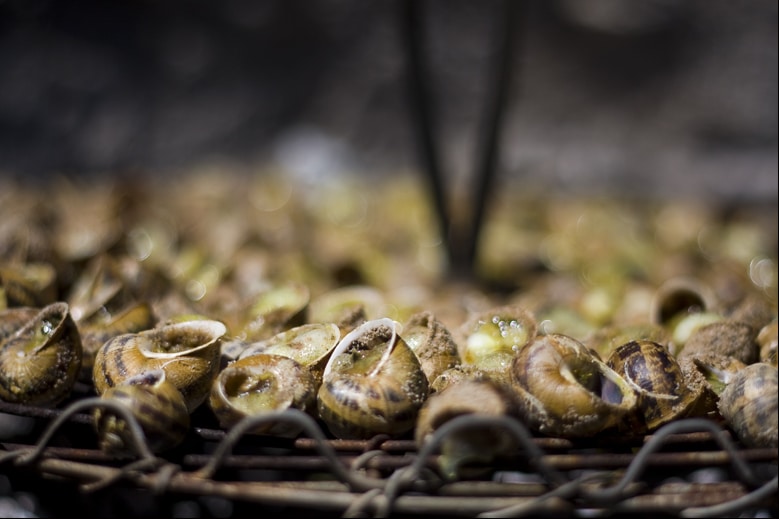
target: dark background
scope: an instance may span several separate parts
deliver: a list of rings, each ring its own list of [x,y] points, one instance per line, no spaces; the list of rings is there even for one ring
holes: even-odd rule
[[[414,168],[418,163],[407,103],[397,0],[350,0],[104,1],[0,0],[0,174],[28,179],[64,174],[75,176],[176,174],[210,163],[252,168],[263,163],[280,163],[294,174],[323,175],[349,170],[364,174]],[[536,189],[581,192],[611,190],[661,196],[705,196],[776,201],[777,193],[777,1],[706,0],[667,1],[559,0],[527,2],[513,63],[515,74],[505,120],[500,172]],[[493,54],[497,1],[425,1],[427,49],[436,97],[437,130],[447,174],[456,180],[470,174],[485,91],[487,59]]]

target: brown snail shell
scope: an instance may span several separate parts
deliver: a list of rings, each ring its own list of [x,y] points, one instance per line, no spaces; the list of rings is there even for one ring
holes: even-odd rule
[[[29,319],[18,330],[4,338],[0,344],[0,398],[8,402],[45,407],[54,407],[70,395],[80,369],[82,358],[81,340],[75,323],[70,315],[67,302],[56,302],[46,306]]]
[[[450,331],[434,316],[432,312],[423,311],[414,314],[408,319],[403,328],[402,336],[405,341],[418,357],[422,368],[430,382],[434,381],[441,373],[460,364],[460,360],[457,345]]]
[[[309,323],[281,332],[266,340],[248,345],[237,358],[241,359],[261,353],[285,356],[296,361],[311,372],[318,385],[321,383],[323,370],[330,355],[340,340],[341,336],[339,327],[332,323]]]
[[[636,411],[637,397],[634,390],[620,375],[610,368],[580,342],[568,336],[560,334],[538,335],[533,341],[524,347],[514,359],[510,373],[513,386],[517,396],[520,416],[530,428],[543,434],[566,437],[582,437],[591,436],[610,428],[622,425]]]
[[[101,395],[101,399],[109,399],[126,405],[143,430],[148,447],[153,452],[158,453],[177,447],[185,438],[190,428],[190,415],[183,397],[176,387],[166,379],[165,372],[159,368],[130,377],[120,384],[109,388]],[[134,452],[128,425],[125,420],[116,414],[98,407],[93,413],[94,425],[101,450],[113,456],[127,456]]]
[[[775,319],[772,323],[768,324],[761,329],[758,334],[757,339],[758,346],[760,347],[759,354],[759,359],[760,361],[771,365],[776,368],[777,366],[777,347],[779,346],[778,329],[778,323]]]
[[[415,431],[415,441],[419,449],[426,444],[437,429],[447,422],[459,416],[474,414],[494,416],[516,416],[516,405],[510,393],[502,386],[489,379],[474,380],[467,379],[451,384],[441,391],[430,395],[420,410]],[[472,462],[489,463],[499,456],[514,452],[519,447],[513,436],[503,429],[470,428],[450,435],[443,439],[438,464],[443,474],[450,478],[457,478],[461,466]]]
[[[148,370],[159,369],[165,371],[166,379],[181,391],[190,412],[199,406],[208,396],[212,383],[220,368],[220,357],[221,341],[226,332],[226,326],[218,321],[203,319],[194,319],[162,325],[152,329],[132,334],[123,334],[110,339],[98,350],[93,371],[93,383],[98,394],[104,393],[108,388],[118,385],[128,378]]]
[[[777,369],[765,363],[757,363],[746,366],[736,371],[719,370],[699,361],[698,366],[714,384],[715,391],[719,392],[718,410],[728,426],[735,434],[737,438],[749,447],[777,448],[779,444],[779,416],[778,399],[779,381]]]
[[[212,386],[208,404],[224,429],[230,429],[243,418],[293,408],[315,414],[317,386],[314,377],[309,370],[293,359],[279,355],[259,353],[251,356],[239,359],[231,363],[220,372]],[[265,434],[288,437],[295,437],[301,432],[299,427],[283,422],[267,423],[252,430],[253,434]]]
[[[706,353],[713,353],[719,355],[733,357],[746,364],[751,364],[758,360],[759,352],[752,327],[740,321],[722,320],[699,327],[692,333],[681,350],[677,355],[678,358],[693,357],[700,357]]]
[[[317,401],[319,416],[334,435],[340,438],[366,439],[378,434],[401,435],[413,429],[419,409],[428,396],[428,382],[416,356],[397,332],[397,322],[387,318],[381,318],[366,322],[342,338],[331,355],[323,374],[323,382],[318,392]]]
[[[22,306],[33,307],[41,307],[55,302],[57,297],[57,272],[52,264],[40,262],[32,263],[14,263],[0,265],[0,294],[4,294],[5,304],[10,307]]]
[[[9,336],[21,328],[24,324],[35,316],[40,312],[40,308],[36,307],[13,307],[0,310],[0,344]]]
[[[668,344],[669,334],[665,328],[657,324],[646,322],[641,322],[622,325],[610,325],[602,327],[593,333],[586,339],[585,344],[599,355],[601,359],[608,359],[611,354],[619,347],[628,342],[646,340],[651,341],[665,345]]]
[[[110,339],[119,335],[143,331],[155,327],[155,318],[148,303],[138,303],[114,314],[106,316],[100,320],[93,320],[87,323],[77,323],[82,340],[83,356],[81,371],[79,379],[83,381],[91,381],[97,351]]]
[[[684,374],[678,363],[665,346],[649,340],[630,341],[616,348],[607,361],[607,365],[619,374],[634,388],[638,396],[638,408],[648,431],[652,431],[673,420],[687,416],[695,406],[700,393],[694,393],[688,388]]]

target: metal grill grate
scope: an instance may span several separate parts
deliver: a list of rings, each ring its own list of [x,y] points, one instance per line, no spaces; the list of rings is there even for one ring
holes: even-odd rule
[[[212,426],[206,413],[195,413],[196,424],[183,446],[161,458],[150,454],[141,435],[136,459],[118,460],[106,456],[95,445],[90,411],[96,399],[82,398],[59,411],[0,403],[0,412],[31,418],[38,422],[37,443],[3,443],[0,468],[12,478],[24,476],[39,480],[64,480],[76,485],[83,496],[139,490],[167,499],[168,503],[212,496],[230,504],[231,514],[240,515],[242,510],[305,511],[323,516],[394,516],[398,515],[512,517],[548,514],[558,516],[635,516],[647,514],[683,517],[740,516],[777,516],[777,449],[742,448],[723,427],[707,419],[690,419],[674,422],[643,438],[602,437],[583,440],[535,437],[514,419],[465,416],[444,425],[426,448],[418,450],[412,440],[377,436],[370,440],[337,440],[327,436],[318,422],[302,412],[291,411],[246,419],[228,433]],[[520,447],[514,454],[488,464],[470,465],[459,481],[445,481],[435,469],[441,439],[466,427],[503,427],[516,436]],[[297,440],[247,434],[243,432],[266,420],[289,420],[301,424],[305,430]]]

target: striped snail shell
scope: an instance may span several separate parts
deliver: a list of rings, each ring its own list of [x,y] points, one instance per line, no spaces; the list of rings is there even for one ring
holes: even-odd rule
[[[340,438],[366,439],[378,434],[401,435],[413,429],[419,409],[428,396],[428,382],[416,356],[398,333],[396,322],[388,318],[381,318],[365,322],[340,340],[324,369],[322,384],[318,392],[317,401],[319,416],[334,435]]]
[[[721,416],[739,440],[749,447],[776,448],[779,444],[779,410],[778,406],[779,394],[779,381],[777,369],[769,364],[760,362],[749,365],[736,370],[728,369],[719,369],[698,360],[696,363],[719,396],[717,407]]]
[[[137,374],[128,378],[120,384],[109,388],[101,395],[102,399],[110,400],[126,405],[143,430],[148,447],[153,452],[158,453],[177,447],[185,438],[190,428],[190,415],[183,397],[179,390],[167,380],[164,370],[156,369]],[[128,424],[121,416],[104,409],[98,408],[93,411],[94,426],[101,450],[113,456],[127,456],[134,452]]]
[[[543,434],[566,437],[587,437],[621,424],[636,411],[637,397],[633,389],[620,375],[610,368],[580,342],[568,336],[560,334],[538,335],[533,342],[524,347],[514,359],[511,371],[511,380],[518,399],[519,413],[525,423],[532,429]]]
[[[279,355],[259,353],[232,362],[221,371],[212,385],[208,402],[211,409],[223,428],[229,429],[244,418],[292,408],[315,414],[317,386],[314,377],[309,370],[293,359]],[[290,437],[297,436],[300,432],[299,427],[283,422],[274,423],[270,422],[253,429],[251,433]]]
[[[64,302],[56,302],[42,308],[15,331],[3,339],[0,345],[0,399],[10,402],[45,407],[54,407],[70,395],[79,372],[82,359],[82,350],[81,341],[76,325],[69,312],[69,305]]]
[[[154,328],[136,333],[119,335],[106,342],[97,352],[93,372],[93,383],[98,394],[102,394],[109,388],[120,384],[128,378],[148,370],[161,369],[165,371],[166,379],[181,391],[190,412],[197,408],[208,396],[212,383],[220,369],[220,343],[226,332],[226,326],[219,321],[195,318],[178,322],[166,323]]]
[[[460,360],[456,342],[448,329],[434,316],[432,312],[422,311],[411,316],[403,327],[402,337],[418,357],[422,368],[430,382],[434,380],[443,372],[460,364]]]
[[[681,367],[665,346],[649,340],[629,341],[616,348],[607,360],[607,365],[619,374],[631,385],[638,395],[638,409],[642,416],[648,431],[652,431],[673,420],[687,416],[693,410],[701,391],[695,393],[689,388]]]

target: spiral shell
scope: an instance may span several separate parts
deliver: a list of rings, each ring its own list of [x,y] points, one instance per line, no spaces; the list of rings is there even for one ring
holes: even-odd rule
[[[294,360],[310,371],[319,386],[321,382],[323,371],[326,363],[341,337],[339,327],[332,323],[309,323],[281,332],[266,340],[248,345],[237,358],[242,359],[261,353],[285,356]]]
[[[523,348],[514,359],[511,371],[512,386],[517,394],[520,415],[529,427],[543,434],[567,437],[582,437],[591,436],[610,428],[623,425],[636,411],[637,397],[633,389],[623,378],[594,355],[580,342],[566,335],[552,334],[537,336],[535,340]]]
[[[465,415],[516,416],[516,406],[511,394],[502,386],[489,379],[480,380],[464,380],[450,385],[441,391],[430,395],[420,410],[415,431],[415,441],[419,449],[425,445],[436,431],[447,422],[457,417]],[[452,479],[458,476],[462,466],[473,462],[488,463],[493,461],[496,457],[514,452],[519,447],[513,436],[503,429],[468,428],[443,438],[441,446],[441,455],[438,460],[439,467],[445,476]]]
[[[82,358],[81,340],[76,326],[69,312],[69,306],[64,302],[56,302],[44,307],[12,334],[8,335],[0,344],[0,398],[8,402],[45,407],[54,407],[70,395],[80,369]]]
[[[155,319],[150,305],[146,303],[137,303],[118,312],[104,317],[103,319],[77,324],[82,339],[83,357],[79,380],[91,382],[95,358],[99,349],[110,339],[119,335],[140,332],[154,327]]]
[[[403,328],[402,336],[405,341],[418,357],[422,368],[430,382],[434,380],[444,371],[459,365],[460,361],[457,345],[448,329],[434,316],[432,312],[422,311],[413,315],[408,319]]]
[[[739,439],[746,445],[752,447],[776,448],[779,444],[778,438],[779,424],[779,411],[777,403],[779,398],[779,381],[776,368],[765,363],[754,363],[725,378],[726,385],[719,398],[718,409],[728,425]]]
[[[155,369],[130,377],[120,384],[109,388],[101,395],[102,399],[110,400],[126,405],[141,426],[149,449],[156,453],[163,452],[178,446],[185,438],[190,428],[190,415],[183,397],[176,387],[167,380],[163,370]],[[93,422],[100,448],[108,454],[119,457],[131,455],[134,451],[128,424],[120,415],[97,407],[93,413]]]
[[[607,365],[619,374],[631,385],[638,395],[638,407],[648,431],[652,431],[673,420],[687,416],[693,409],[701,394],[693,392],[687,385],[685,377],[678,363],[665,346],[649,340],[629,341],[616,348],[607,361]]]
[[[319,416],[335,436],[342,438],[369,438],[376,434],[401,435],[413,429],[418,411],[428,395],[428,382],[416,356],[397,332],[397,323],[387,317],[366,322],[342,338],[330,357],[323,374],[323,382],[318,392],[317,401]]]
[[[383,295],[375,288],[365,285],[349,285],[325,292],[312,299],[309,305],[308,322],[335,323],[339,327],[342,336],[368,320],[372,320],[384,315],[385,303]]]
[[[248,342],[254,342],[269,338],[285,329],[300,325],[305,322],[306,312],[310,298],[310,293],[307,286],[299,283],[289,283],[271,287],[258,294],[248,311],[249,316],[239,335]]]
[[[100,394],[130,377],[149,370],[162,369],[167,378],[182,394],[190,413],[208,397],[212,383],[220,368],[220,357],[221,341],[226,332],[226,326],[217,320],[195,319],[171,323],[133,334],[123,334],[110,339],[98,350],[93,371],[93,380],[96,391]]]
[[[209,398],[209,405],[222,427],[228,429],[247,416],[256,416],[270,412],[293,408],[315,414],[317,386],[313,375],[304,367],[293,359],[279,355],[259,353],[232,362],[221,371],[212,385]],[[268,434],[278,436],[293,437],[300,433],[300,428],[287,423],[280,422],[265,424],[252,430],[253,434]]]

